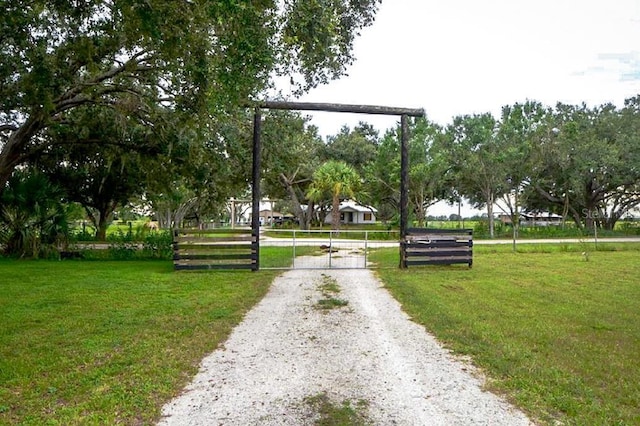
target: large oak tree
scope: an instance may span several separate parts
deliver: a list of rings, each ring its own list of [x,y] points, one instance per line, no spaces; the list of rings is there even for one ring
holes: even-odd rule
[[[494,237],[494,216],[493,212],[494,204],[498,196],[503,193],[505,184],[505,171],[500,157],[501,151],[496,138],[497,123],[494,117],[488,113],[454,117],[452,124],[447,127],[445,139],[450,153],[458,191],[461,195],[467,198],[478,207],[486,205],[489,224],[490,237]]]
[[[288,200],[288,205],[296,217],[301,229],[309,229],[314,211],[314,201],[307,198],[307,192],[312,181],[313,173],[321,163],[320,153],[324,147],[322,140],[318,133],[317,127],[307,124],[308,119],[301,116],[300,113],[288,111],[270,111],[266,116],[262,127],[263,145],[262,157],[264,192],[269,198],[274,199]]]
[[[548,127],[553,130],[537,147],[538,158],[533,176],[529,207],[547,209],[573,219],[577,226],[592,229],[596,226],[612,229],[620,218],[631,209],[640,204],[640,153],[640,140],[638,132],[640,124],[639,97],[626,99],[624,108],[620,109],[610,104],[591,107],[584,105],[569,105],[559,103],[549,117]]]
[[[146,123],[158,106],[176,111],[185,111],[208,116],[242,104],[268,86],[270,78],[276,74],[291,75],[300,92],[341,75],[352,60],[352,43],[360,28],[372,23],[379,0],[287,0],[283,1],[267,0],[230,2],[213,0],[148,1],[113,0],[55,1],[36,0],[29,2],[2,2],[2,19],[0,27],[0,191],[4,190],[7,181],[17,166],[37,156],[46,140],[41,134],[54,123],[64,123],[68,112],[80,106],[90,105],[127,111]]]

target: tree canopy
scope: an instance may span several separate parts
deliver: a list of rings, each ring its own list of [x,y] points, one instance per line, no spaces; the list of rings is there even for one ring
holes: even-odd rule
[[[536,147],[538,160],[531,179],[530,204],[531,208],[544,208],[571,218],[579,226],[585,226],[591,230],[596,224],[612,230],[617,221],[632,208],[640,204],[640,168],[640,139],[637,132],[640,121],[638,96],[626,100],[624,108],[619,109],[609,103],[591,108],[584,105],[568,105],[559,103],[548,117],[548,123],[542,133],[543,137]]]
[[[308,198],[315,201],[321,201],[328,198],[331,202],[331,208],[332,228],[339,231],[340,223],[340,214],[339,207],[341,199],[355,198],[356,194],[361,186],[361,179],[354,167],[342,161],[331,160],[322,164],[313,174],[313,180],[308,192]]]
[[[164,124],[157,121],[157,108],[194,113],[206,118],[245,102],[258,94],[268,86],[272,75],[296,75],[295,84],[302,91],[341,75],[352,60],[352,43],[361,28],[372,23],[379,0],[333,0],[321,3],[314,0],[263,0],[251,2],[223,2],[215,0],[172,2],[153,0],[142,2],[123,0],[48,1],[36,0],[30,2],[2,1],[3,18],[0,27],[0,192],[16,167],[37,156],[45,141],[41,136],[44,130],[54,123],[65,124],[67,113],[80,106],[91,105],[123,111],[160,132]]]
[[[0,193],[11,189],[8,183],[17,170],[42,170],[60,186],[68,186],[66,195],[107,216],[133,193],[152,205],[167,225],[178,223],[188,213],[196,216],[219,208],[231,196],[244,194],[250,185],[251,113],[243,108],[262,97],[277,76],[288,76],[298,94],[343,74],[353,60],[352,45],[361,28],[372,24],[380,0],[267,0],[232,2],[213,0],[186,0],[174,3],[161,0],[0,1],[3,14],[0,23]],[[519,209],[549,211],[573,219],[577,226],[613,228],[617,220],[640,203],[640,97],[632,97],[621,108],[608,104],[593,107],[559,104],[551,108],[532,101],[505,106],[499,118],[487,113],[455,117],[445,128],[420,119],[411,121],[409,188],[412,211],[419,224],[425,220],[427,206],[436,200],[463,197],[486,209],[491,224],[494,203],[503,202],[513,224],[518,222]],[[382,139],[371,125],[362,122],[353,130],[346,127],[323,143],[316,130],[299,115],[269,112],[264,118],[264,192],[275,198],[288,198],[302,226],[308,226],[315,198],[310,196],[313,176],[322,163],[334,159],[364,177],[368,198],[362,200],[379,208],[380,217],[391,218],[397,210],[399,187],[399,155],[398,128],[389,130]],[[104,184],[119,191],[107,195]],[[94,187],[98,192],[73,192]],[[20,185],[22,173],[11,184]]]
[[[316,127],[307,125],[307,119],[300,116],[300,114],[288,111],[270,111],[265,117],[262,127],[264,149],[262,155],[264,193],[271,199],[289,199],[288,206],[296,217],[302,229],[309,229],[314,212],[314,200],[308,199],[307,192],[314,172],[321,163],[320,154],[324,145]]]

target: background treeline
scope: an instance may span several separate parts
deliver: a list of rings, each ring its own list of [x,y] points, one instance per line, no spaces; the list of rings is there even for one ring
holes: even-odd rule
[[[5,252],[28,256],[38,255],[46,247],[60,247],[68,240],[71,221],[89,221],[94,239],[105,240],[112,219],[134,214],[153,218],[162,230],[181,225],[187,220],[194,225],[229,220],[229,199],[250,199],[253,100],[273,96],[277,76],[288,78],[298,94],[343,74],[352,60],[353,41],[362,28],[372,24],[379,1],[334,1],[326,8],[311,0],[227,4],[214,1],[191,2],[183,8],[163,1],[149,0],[143,5],[95,0],[78,7],[72,2],[34,2],[30,7],[8,6],[3,14],[8,18],[0,28],[0,202],[0,244]],[[511,217],[515,237],[521,210],[553,212],[585,230],[610,229],[639,202],[640,146],[638,139],[640,97],[633,97],[620,106],[557,105],[550,108],[532,100],[504,107],[499,118],[488,113],[455,117],[445,126],[426,119],[411,120],[409,196],[413,222],[424,225],[430,205],[441,199],[454,203],[463,199],[487,210],[489,236],[495,236],[494,205],[500,205]],[[382,135],[366,122],[323,139],[305,116],[295,112],[265,111],[263,127],[263,197],[278,201],[279,211],[295,215],[299,227],[306,228],[324,219],[338,199],[353,198],[378,210],[378,219],[392,227],[397,221],[399,197],[399,128],[389,129]]]
[[[380,0],[337,0],[322,4],[314,0],[238,2],[210,0],[179,2],[156,0],[129,2],[99,0],[54,2],[39,0],[28,2],[4,2],[0,27],[0,241],[3,250],[20,255],[37,255],[42,247],[64,239],[70,210],[82,205],[100,240],[105,238],[107,227],[117,210],[127,204],[150,209],[164,227],[179,222],[186,216],[215,215],[230,195],[242,192],[247,187],[247,117],[241,107],[274,92],[274,80],[285,77],[296,95],[341,76],[353,61],[353,43],[360,30],[373,22]]]
[[[495,205],[515,224],[513,231],[517,233],[521,211],[553,212],[585,233],[596,228],[611,231],[619,220],[640,203],[640,97],[629,98],[621,108],[610,105],[595,106],[558,104],[553,108],[531,101],[503,107],[500,118],[489,113],[454,117],[446,127],[425,119],[410,120],[410,150],[409,193],[411,220],[420,227],[426,224],[429,206],[441,200],[455,203],[463,198],[487,210],[486,234],[495,236]],[[71,219],[90,221],[95,234],[82,236],[105,240],[107,227],[118,212],[121,219],[133,219],[145,212],[167,230],[187,219],[194,223],[229,220],[228,198],[250,199],[252,112],[240,109],[209,130],[206,138],[184,135],[168,144],[144,140],[145,129],[140,123],[115,130],[116,118],[84,114],[77,118],[85,133],[52,131],[43,136],[51,139],[50,147],[31,159],[13,174],[2,196],[2,232],[6,252],[33,252],[39,245],[68,240]],[[296,215],[298,226],[306,229],[329,212],[333,200],[330,193],[316,193],[318,170],[328,163],[342,165],[342,171],[329,168],[338,181],[345,166],[359,178],[350,195],[360,202],[378,208],[378,219],[390,227],[397,225],[400,194],[399,126],[380,134],[364,121],[354,128],[343,127],[339,133],[323,139],[305,117],[295,112],[266,112],[263,125],[263,191],[266,198],[282,200],[274,204],[278,210]],[[126,227],[121,233],[133,235]],[[66,143],[54,143],[61,137]]]

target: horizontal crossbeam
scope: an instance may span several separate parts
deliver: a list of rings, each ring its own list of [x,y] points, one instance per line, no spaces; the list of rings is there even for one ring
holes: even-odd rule
[[[324,103],[304,102],[276,101],[264,101],[252,106],[264,109],[289,110],[323,111],[330,112],[355,113],[381,115],[391,115],[421,117],[425,116],[424,109],[382,106],[366,105],[348,104]]]

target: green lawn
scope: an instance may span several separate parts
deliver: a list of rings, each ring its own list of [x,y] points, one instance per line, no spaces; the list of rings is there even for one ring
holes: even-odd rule
[[[0,424],[148,424],[157,421],[162,405],[181,390],[197,370],[198,362],[218,345],[243,316],[266,292],[277,271],[176,273],[167,261],[24,261],[0,260],[0,342]],[[398,271],[398,249],[379,250],[368,258],[381,264],[377,272],[408,313],[453,350],[470,357],[491,377],[489,388],[505,394],[543,424],[640,424],[640,309],[640,244],[601,245],[610,251],[590,251],[589,261],[582,255],[583,245],[525,246],[531,252],[512,254],[506,246],[476,246],[473,269],[462,266],[417,268]],[[264,263],[280,264],[272,247],[264,252],[275,256]]]
[[[423,325],[455,352],[468,356],[490,376],[489,388],[505,394],[543,424],[607,425],[640,424],[640,250],[640,245],[617,245],[626,251],[591,251],[587,262],[579,247],[557,246],[539,247],[538,252],[511,254],[508,247],[476,247],[473,269],[458,265],[416,268],[400,271],[392,267],[379,269],[378,274],[411,317]],[[371,255],[369,259],[390,267],[398,264],[398,249],[385,249]]]
[[[294,256],[317,255],[318,253],[322,254],[318,247],[313,246],[302,246],[299,245],[295,247],[290,246],[264,246],[260,248],[260,268],[268,269],[270,268],[285,269],[291,266]]]
[[[199,361],[219,344],[242,318],[244,313],[263,297],[274,277],[274,272],[241,272],[175,273],[170,262],[10,261],[0,259],[0,310],[2,314],[0,335],[0,424],[149,424],[158,418],[161,406],[181,389],[196,372]]]

